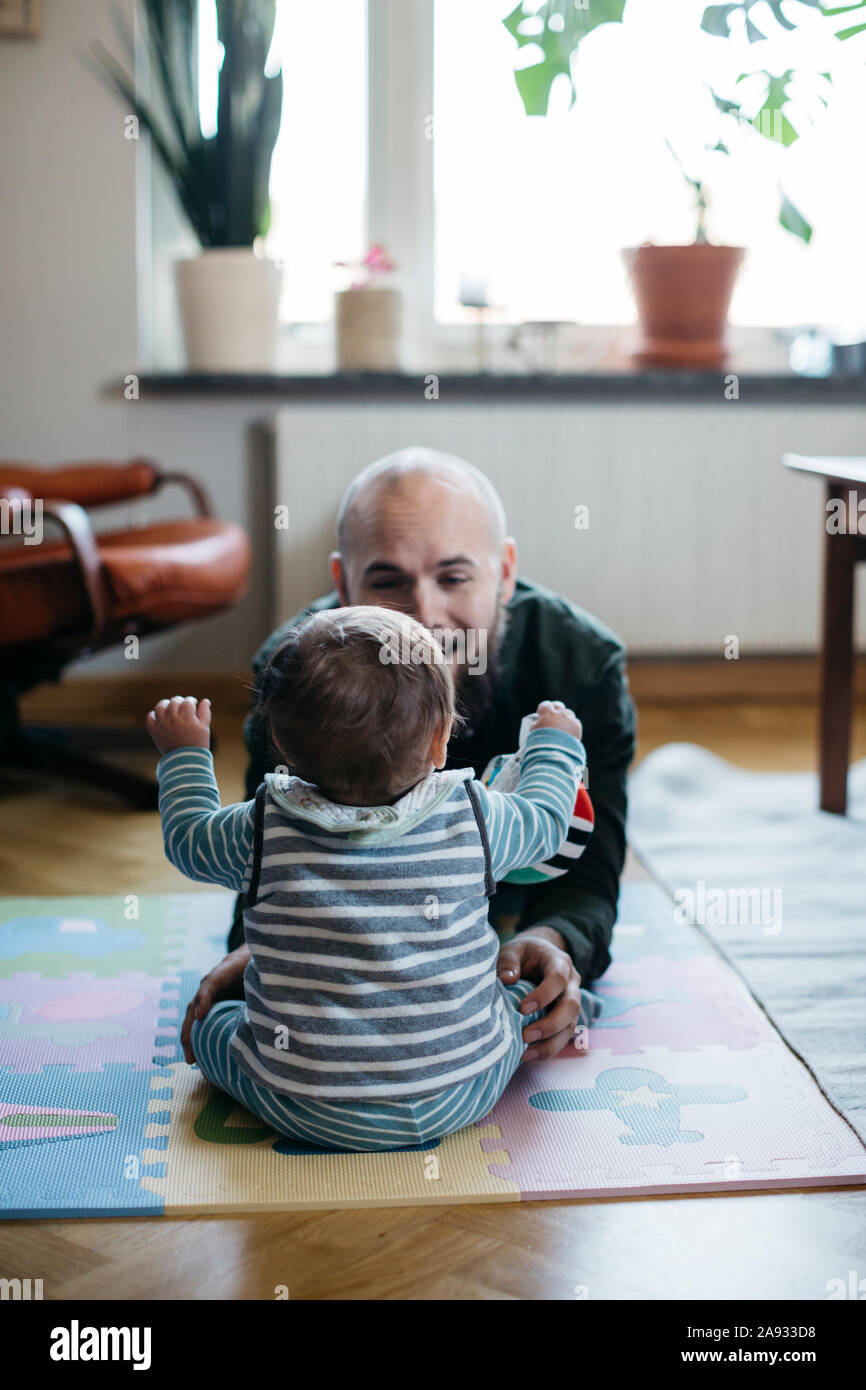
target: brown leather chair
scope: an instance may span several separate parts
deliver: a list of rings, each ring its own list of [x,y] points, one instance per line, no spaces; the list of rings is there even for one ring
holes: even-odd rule
[[[80,463],[50,469],[0,461],[0,737],[0,761],[7,765],[45,768],[111,790],[138,807],[156,806],[156,782],[84,754],[80,745],[95,742],[105,750],[119,741],[107,730],[24,728],[17,713],[20,694],[45,680],[56,680],[69,662],[119,643],[131,635],[142,636],[218,613],[238,602],[247,591],[250,555],[247,535],[238,525],[213,518],[206,495],[195,480],[182,473],[164,473],[151,460],[134,459],[124,464]],[[89,513],[94,509],[152,495],[169,483],[181,484],[191,495],[198,515],[96,534]],[[34,535],[38,517],[46,534]],[[122,746],[133,742],[124,732]],[[61,533],[49,539],[49,527]]]

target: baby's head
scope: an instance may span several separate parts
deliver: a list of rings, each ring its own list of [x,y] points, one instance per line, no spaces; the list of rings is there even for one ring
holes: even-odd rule
[[[384,805],[397,799],[445,761],[445,750],[455,717],[453,680],[441,648],[426,627],[401,612],[370,606],[356,606],[318,612],[292,631],[274,654],[262,678],[258,707],[270,730],[272,740],[294,773],[317,786],[330,800],[347,805]]]

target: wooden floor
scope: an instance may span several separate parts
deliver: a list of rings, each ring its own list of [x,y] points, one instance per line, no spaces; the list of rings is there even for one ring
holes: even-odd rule
[[[82,1220],[3,1223],[0,1227],[0,1276],[43,1278],[45,1299],[273,1299],[276,1285],[286,1285],[291,1299],[408,1300],[572,1300],[579,1286],[589,1299],[825,1299],[827,1281],[866,1269],[866,1191],[853,1189],[740,1195],[618,1199],[176,1219]],[[164,892],[191,887],[162,857],[156,815],[128,811],[46,779],[37,785],[0,773],[0,869],[4,894]],[[769,770],[810,770],[815,768],[815,712],[810,704],[779,700],[744,702],[682,700],[640,706],[640,758],[667,741],[695,741],[740,766]],[[224,802],[240,797],[244,762],[238,723],[244,692],[215,707],[217,770]],[[866,706],[857,710],[853,757],[866,757]],[[627,876],[642,876],[642,868],[630,855]]]

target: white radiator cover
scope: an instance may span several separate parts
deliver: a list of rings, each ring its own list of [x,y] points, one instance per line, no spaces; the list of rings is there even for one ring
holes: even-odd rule
[[[560,592],[613,627],[636,655],[722,654],[726,638],[736,636],[741,654],[811,652],[819,647],[823,541],[823,484],[783,468],[781,453],[860,455],[866,453],[866,415],[860,406],[750,404],[744,400],[705,404],[465,402],[427,401],[419,378],[419,402],[345,402],[285,407],[276,414],[274,505],[288,507],[289,529],[276,529],[274,623],[282,621],[331,586],[327,558],[336,543],[334,524],[339,499],[352,477],[370,461],[406,445],[419,444],[462,455],[484,469],[500,492],[519,548],[519,573]],[[866,573],[858,575],[858,637],[866,642]],[[589,529],[575,530],[575,508],[589,507]]]

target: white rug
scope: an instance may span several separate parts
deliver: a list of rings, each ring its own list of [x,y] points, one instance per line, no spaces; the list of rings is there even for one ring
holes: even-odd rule
[[[695,921],[735,965],[780,1032],[810,1068],[826,1094],[866,1142],[866,761],[853,766],[849,775],[849,809],[846,818],[819,811],[816,775],[752,773],[732,766],[697,745],[672,743],[650,754],[630,778],[628,840],[656,878],[673,894],[680,919]]]

